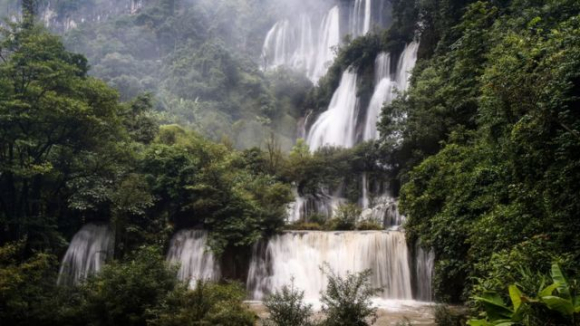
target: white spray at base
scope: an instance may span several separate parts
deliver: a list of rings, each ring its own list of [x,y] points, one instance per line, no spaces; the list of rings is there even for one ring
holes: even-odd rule
[[[61,263],[57,284],[60,285],[74,285],[78,284],[90,276],[101,270],[107,259],[112,257],[113,253],[113,233],[107,225],[86,224],[74,236]]]

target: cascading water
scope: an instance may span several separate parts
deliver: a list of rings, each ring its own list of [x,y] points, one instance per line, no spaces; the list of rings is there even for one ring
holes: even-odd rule
[[[432,250],[427,251],[421,247],[417,243],[416,250],[416,257],[415,261],[416,267],[416,283],[417,287],[416,292],[416,299],[423,301],[430,301],[433,299],[432,288],[432,279],[434,267],[435,256]]]
[[[370,32],[374,24],[384,27],[387,25],[382,14],[385,11],[387,0],[359,0],[346,4],[336,0],[336,5],[331,8],[323,15],[317,12],[302,13],[293,18],[286,18],[275,23],[266,36],[262,51],[262,61],[264,70],[284,66],[304,72],[314,84],[325,74],[336,54],[334,48],[341,44],[342,37],[349,33],[352,38],[364,35]],[[312,23],[320,20],[319,26]]]
[[[307,220],[307,217],[313,214],[318,214],[327,218],[331,218],[336,210],[340,205],[345,203],[344,199],[337,195],[330,195],[325,187],[321,187],[316,195],[300,196],[296,188],[293,190],[295,201],[294,201],[288,205],[287,214],[287,222],[291,223],[302,220]]]
[[[364,140],[372,140],[380,138],[376,126],[383,106],[389,104],[396,98],[397,94],[396,90],[400,92],[404,92],[408,89],[411,72],[415,65],[417,58],[417,52],[419,43],[413,42],[407,45],[399,58],[396,72],[391,73],[391,69],[390,54],[382,53],[378,55],[375,64],[375,81],[376,85],[366,115],[366,121],[364,129]]]
[[[351,14],[350,21],[350,34],[355,37],[367,34],[371,30],[372,0],[355,0],[354,4],[354,8]]]
[[[57,282],[58,285],[72,285],[80,283],[89,276],[101,270],[107,258],[112,257],[113,249],[113,233],[107,225],[86,224],[74,236],[62,261]]]
[[[218,280],[220,276],[220,270],[219,265],[216,261],[214,256],[207,247],[207,232],[202,230],[179,230],[173,237],[170,243],[170,248],[167,254],[167,260],[173,264],[179,264],[178,277],[180,280],[189,282],[190,287],[194,287],[198,280]]]
[[[335,92],[331,100],[328,110],[321,114],[311,128],[307,138],[307,142],[312,152],[324,146],[336,146],[348,148],[353,146],[355,142],[356,112],[357,98],[356,94],[357,78],[357,74],[349,68],[343,74],[338,88]]]
[[[263,67],[267,69],[276,67],[285,66],[304,72],[314,83],[326,72],[327,66],[334,58],[333,48],[340,44],[340,14],[338,6],[334,6],[323,16],[319,27],[312,24],[320,17],[312,17],[312,14],[300,14],[296,20],[285,19],[277,22],[268,33],[263,45],[262,54]]]
[[[385,299],[412,299],[411,280],[411,274],[408,262],[408,254],[404,234],[397,231],[363,231],[361,232],[289,232],[272,238],[267,244],[265,250],[258,245],[254,246],[254,253],[251,261],[247,285],[253,299],[260,300],[266,295],[290,283],[294,278],[294,285],[305,292],[306,300],[316,302],[327,283],[327,277],[319,268],[326,265],[336,274],[344,276],[347,271],[356,272],[368,269],[372,270],[371,282],[374,287],[379,287],[383,289],[379,297]]]
[[[363,210],[361,215],[361,219],[374,221],[382,225],[387,229],[399,229],[402,224],[404,223],[405,219],[404,215],[400,214],[398,208],[398,201],[394,198],[386,194],[384,194],[373,199],[372,205],[368,208]]]

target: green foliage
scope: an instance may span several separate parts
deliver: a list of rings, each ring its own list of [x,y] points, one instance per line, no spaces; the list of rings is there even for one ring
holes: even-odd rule
[[[452,311],[453,309],[441,304],[437,305],[433,308],[434,310],[434,315],[435,321],[438,326],[460,326],[464,325],[464,320],[465,316],[458,312]]]
[[[356,230],[356,222],[361,213],[361,209],[357,205],[353,204],[346,204],[338,207],[333,218],[329,221],[330,229],[335,230]]]
[[[321,300],[323,304],[323,312],[327,316],[322,325],[334,326],[345,325],[362,326],[371,325],[377,320],[376,308],[373,308],[371,303],[370,298],[376,295],[380,290],[372,287],[369,281],[370,274],[370,270],[364,271],[356,274],[348,273],[344,278],[334,274],[327,267],[325,271],[328,277],[328,284],[326,290],[322,295]]]
[[[485,325],[524,325],[528,326],[541,325],[578,325],[577,321],[580,314],[580,306],[578,303],[578,297],[575,298],[571,285],[558,264],[553,264],[551,268],[551,276],[553,283],[545,287],[545,279],[542,275],[540,287],[535,291],[535,296],[531,297],[524,295],[517,285],[509,285],[509,296],[512,306],[506,306],[501,297],[496,292],[488,292],[479,297],[475,297],[475,300],[483,306],[486,317],[485,319],[472,319],[467,323],[472,326]],[[541,311],[546,308],[553,313],[538,313],[538,309]]]
[[[82,296],[78,309],[78,313],[85,318],[87,324],[96,325],[145,325],[148,318],[148,310],[157,306],[177,285],[176,273],[168,267],[160,252],[157,248],[143,248],[133,257],[124,262],[113,262],[106,265],[99,274],[89,279],[80,289]]]
[[[422,243],[434,248],[437,259],[434,280],[435,294],[441,301],[459,301],[480,285],[473,282],[474,278],[486,278],[490,287],[505,287],[517,277],[518,269],[501,268],[500,264],[513,267],[517,261],[523,269],[546,271],[546,262],[559,257],[571,262],[571,270],[577,273],[578,231],[576,222],[578,183],[578,137],[580,117],[572,108],[578,103],[579,27],[580,8],[577,1],[556,0],[548,2],[516,1],[463,3],[452,1],[441,5],[428,1],[423,3],[427,22],[439,35],[430,55],[417,65],[409,92],[384,110],[380,129],[383,136],[381,143],[398,178],[404,185],[401,190],[401,206],[408,219],[407,226],[409,240],[420,239]],[[402,144],[394,144],[392,134],[403,133]],[[464,5],[466,9],[460,18],[456,9]],[[437,10],[448,6],[454,10]],[[439,16],[442,20],[428,21]]]
[[[0,320],[7,325],[50,325],[56,322],[53,315],[53,311],[59,308],[54,300],[54,295],[56,291],[56,280],[55,267],[57,262],[54,256],[43,253],[37,253],[27,259],[23,260],[24,242],[8,243],[0,247]]]
[[[264,303],[269,313],[269,317],[265,325],[280,326],[307,326],[312,325],[312,306],[303,303],[304,296],[304,292],[295,288],[292,280],[291,286],[283,286],[280,291],[278,291],[267,297]]]
[[[147,324],[157,326],[199,325],[246,326],[254,325],[255,315],[242,304],[246,294],[242,286],[236,283],[219,284],[209,283],[199,280],[193,290],[188,290],[184,285],[177,288],[169,294],[165,300],[157,307],[148,311],[150,315],[155,316],[150,318]]]

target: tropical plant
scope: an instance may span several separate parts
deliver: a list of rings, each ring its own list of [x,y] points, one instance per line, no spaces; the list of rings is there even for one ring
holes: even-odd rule
[[[523,325],[527,326],[536,325],[552,325],[553,320],[550,316],[546,316],[544,320],[536,320],[543,318],[536,316],[532,317],[530,311],[536,306],[545,307],[552,311],[557,313],[562,320],[558,325],[577,325],[580,312],[580,295],[574,295],[572,287],[558,264],[554,263],[551,269],[552,284],[545,287],[545,279],[542,279],[540,287],[535,296],[528,296],[524,295],[517,285],[513,284],[509,286],[509,296],[511,301],[511,305],[506,305],[500,294],[493,292],[488,292],[481,296],[473,298],[482,305],[485,312],[486,318],[480,319],[473,319],[468,322],[468,325],[475,326],[486,326],[499,325],[503,326],[516,325]]]

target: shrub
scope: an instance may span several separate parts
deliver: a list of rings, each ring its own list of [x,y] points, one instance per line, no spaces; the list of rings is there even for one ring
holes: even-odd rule
[[[184,285],[180,286],[170,293],[167,298],[158,308],[150,312],[155,316],[148,321],[148,325],[157,326],[220,325],[223,326],[249,326],[253,325],[256,318],[254,314],[243,305],[246,294],[242,286],[238,283],[233,283],[219,284],[201,281],[198,281],[194,290],[190,290]]]
[[[78,308],[78,313],[87,318],[87,324],[96,325],[146,325],[147,311],[154,308],[167,297],[170,292],[174,290],[178,283],[175,272],[168,267],[158,248],[148,247],[142,249],[131,259],[125,262],[113,262],[105,266],[101,272],[87,281],[80,289],[83,298],[82,303]]]
[[[335,215],[332,219],[328,221],[328,229],[333,230],[356,230],[356,221],[361,213],[361,209],[357,205],[353,204],[340,205],[336,211]]]
[[[358,222],[356,226],[357,231],[358,230],[384,230],[384,226],[382,225],[376,221],[368,219],[369,220],[363,220]]]
[[[270,314],[270,318],[266,321],[266,325],[281,326],[308,326],[313,324],[310,321],[312,314],[312,309],[311,305],[307,305],[303,303],[304,296],[304,292],[296,289],[293,282],[290,286],[285,286],[279,291],[277,291],[266,299],[264,303]]]
[[[289,230],[310,230],[315,231],[324,230],[323,226],[319,224],[314,222],[309,222],[299,221],[285,227]]]
[[[345,325],[354,326],[365,326],[374,324],[377,318],[377,309],[372,307],[370,299],[377,294],[380,290],[372,287],[369,281],[371,271],[367,270],[359,273],[352,273],[348,272],[344,278],[334,274],[327,266],[323,269],[328,276],[328,283],[326,291],[322,296],[321,300],[323,304],[323,312],[327,315],[323,325],[328,326],[341,326]]]
[[[444,305],[437,305],[433,308],[434,310],[434,315],[436,324],[440,326],[462,326],[463,315],[459,313],[454,312]]]

